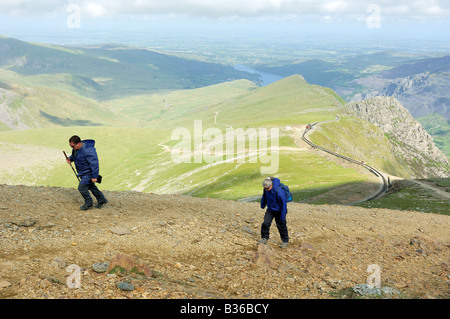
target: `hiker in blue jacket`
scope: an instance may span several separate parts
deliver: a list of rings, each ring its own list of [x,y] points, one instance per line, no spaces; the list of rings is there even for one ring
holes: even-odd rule
[[[270,227],[273,219],[275,218],[277,228],[278,228],[282,242],[280,247],[284,248],[288,246],[289,239],[287,225],[286,226],[287,203],[286,194],[280,187],[280,179],[269,177],[263,181],[264,192],[261,199],[261,208],[264,209],[267,205],[267,209],[264,217],[264,221],[261,226],[261,240],[258,242],[264,244],[268,242],[270,231]]]
[[[95,184],[99,176],[99,163],[94,140],[81,140],[78,136],[74,135],[69,140],[69,144],[72,149],[72,155],[67,159],[67,163],[74,162],[80,181],[78,187],[78,189],[85,201],[85,203],[79,208],[82,210],[87,210],[93,207],[93,201],[89,192],[90,190],[97,200],[97,208],[101,208],[108,202],[103,193],[99,190]]]

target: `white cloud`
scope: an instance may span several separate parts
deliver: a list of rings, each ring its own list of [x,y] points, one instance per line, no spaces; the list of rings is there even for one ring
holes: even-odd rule
[[[348,3],[345,1],[331,1],[333,2],[328,2],[323,5],[324,11],[328,13],[345,12],[345,10],[348,6]]]
[[[88,3],[85,8],[88,15],[90,15],[96,17],[100,17],[105,15],[106,11],[103,6],[99,5],[95,3]]]
[[[365,16],[367,7],[372,4],[378,5],[384,15],[392,15],[406,19],[410,16],[431,19],[438,17],[446,18],[450,17],[450,1],[444,0],[400,0],[396,1],[386,0],[94,0],[0,0],[0,13],[4,15],[43,15],[63,13],[70,4],[79,5],[83,14],[92,17],[114,17],[124,15],[142,16],[165,15],[177,15],[218,18],[233,17],[277,16],[279,17],[296,15],[301,17],[310,16],[326,17],[330,15],[344,19],[353,19]]]

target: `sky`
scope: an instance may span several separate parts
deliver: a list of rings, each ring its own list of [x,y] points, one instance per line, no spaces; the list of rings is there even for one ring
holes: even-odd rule
[[[215,18],[236,17],[275,16],[280,18],[298,15],[300,16],[317,15],[325,18],[352,19],[364,16],[367,8],[371,5],[376,5],[380,7],[384,15],[401,19],[411,19],[424,21],[450,17],[450,2],[446,0],[402,0],[398,1],[388,0],[259,0],[115,0],[39,0],[2,0],[0,4],[0,12],[13,16],[38,16],[42,17],[65,12],[68,6],[73,5],[79,6],[86,17],[118,17],[126,15],[140,16],[165,15],[187,15],[197,17],[210,17]]]
[[[450,1],[446,0],[282,0],[96,0],[0,0],[0,35],[17,37],[28,41],[30,37],[41,38],[53,36],[61,38],[75,34],[82,38],[83,32],[92,36],[93,31],[111,36],[115,34],[137,31],[170,32],[177,34],[219,32],[223,34],[248,31],[248,35],[257,30],[263,34],[288,34],[293,31],[310,33],[317,32],[331,36],[336,35],[360,36],[366,34],[403,38],[432,39],[450,42]]]

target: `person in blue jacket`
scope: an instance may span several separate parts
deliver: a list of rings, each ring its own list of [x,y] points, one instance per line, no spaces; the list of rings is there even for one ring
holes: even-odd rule
[[[282,242],[280,247],[284,248],[288,246],[289,238],[286,221],[287,209],[287,201],[285,193],[280,187],[280,182],[279,178],[269,177],[263,180],[264,192],[261,199],[261,208],[263,209],[267,206],[264,218],[264,221],[261,226],[261,240],[258,242],[264,244],[268,242],[270,231],[270,227],[273,220],[275,218],[277,228],[278,228]]]
[[[82,210],[87,210],[93,207],[93,201],[89,192],[90,190],[97,200],[97,208],[101,208],[108,202],[103,193],[99,190],[95,184],[99,176],[99,163],[94,140],[85,140],[81,141],[80,137],[74,135],[69,140],[69,144],[72,149],[72,155],[67,159],[67,163],[74,162],[80,181],[78,187],[78,189],[84,199],[85,203],[79,208]]]

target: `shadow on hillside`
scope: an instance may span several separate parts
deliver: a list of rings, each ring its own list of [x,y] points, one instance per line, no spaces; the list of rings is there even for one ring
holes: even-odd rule
[[[380,191],[382,186],[380,183],[366,182],[353,182],[329,188],[315,188],[298,191],[293,191],[294,202],[313,204],[350,205],[366,201]]]
[[[102,126],[102,124],[89,121],[90,120],[74,120],[67,118],[63,118],[55,116],[49,115],[51,114],[46,113],[41,110],[40,115],[48,120],[52,123],[63,126]]]
[[[291,189],[293,196],[293,202],[301,203],[314,204],[346,205],[350,205],[367,199],[373,196],[381,189],[381,185],[377,183],[365,182],[354,182],[333,187],[323,188],[312,188],[300,190]],[[242,199],[239,201],[254,202],[259,202],[262,195],[262,190],[260,195],[256,195]]]

